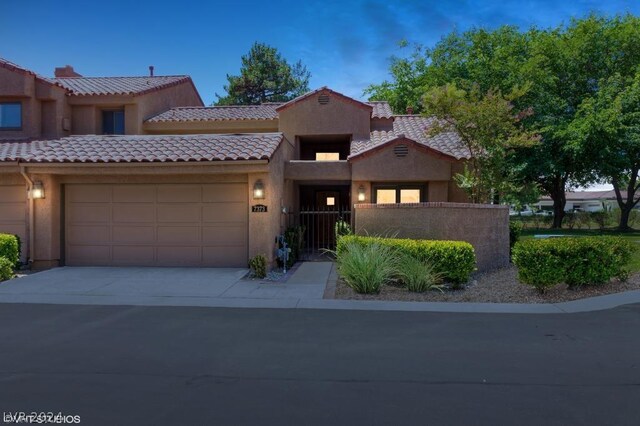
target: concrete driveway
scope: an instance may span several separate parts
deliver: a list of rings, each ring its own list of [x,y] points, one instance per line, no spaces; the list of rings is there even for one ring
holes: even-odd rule
[[[140,267],[61,267],[0,283],[0,302],[126,305],[216,306],[295,307],[301,299],[322,299],[328,275],[331,270],[331,263],[320,262],[302,265],[283,280],[274,282],[246,279],[247,269],[237,268],[162,268]]]

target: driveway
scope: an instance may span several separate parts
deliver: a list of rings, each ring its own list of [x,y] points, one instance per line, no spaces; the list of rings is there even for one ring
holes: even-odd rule
[[[303,299],[322,299],[328,276],[331,270],[331,262],[302,263],[297,269],[279,281],[267,281],[244,278],[249,270],[240,268],[167,268],[135,267],[61,267],[0,283],[0,302],[125,305],[217,306],[232,307],[236,306],[253,307],[294,307]]]

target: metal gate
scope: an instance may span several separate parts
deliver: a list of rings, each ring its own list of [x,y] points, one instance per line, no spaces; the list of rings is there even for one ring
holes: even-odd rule
[[[308,208],[301,208],[299,212],[293,212],[289,214],[288,227],[302,227],[304,231],[303,236],[302,249],[300,254],[301,260],[309,260],[323,255],[328,250],[335,250],[336,246],[336,224],[340,219],[351,226],[351,211],[348,206],[339,208],[334,206],[326,207],[319,207],[316,206]]]

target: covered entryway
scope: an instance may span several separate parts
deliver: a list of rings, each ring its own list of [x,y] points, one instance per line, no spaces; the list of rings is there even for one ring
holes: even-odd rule
[[[222,183],[214,184],[65,184],[64,221],[64,264],[71,266],[87,265],[92,266],[197,266],[220,267],[246,267],[248,258],[248,192],[246,183]]]
[[[27,228],[27,192],[26,185],[0,185],[0,233],[14,234],[19,236],[22,242],[21,258],[22,262],[26,260]]]

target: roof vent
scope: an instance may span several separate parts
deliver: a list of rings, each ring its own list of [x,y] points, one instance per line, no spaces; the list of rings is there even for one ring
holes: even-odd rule
[[[318,97],[318,102],[320,105],[324,105],[328,104],[330,99],[328,94],[320,94]]]
[[[399,145],[395,146],[393,151],[394,151],[395,156],[400,158],[405,157],[408,155],[408,147],[405,145]]]

